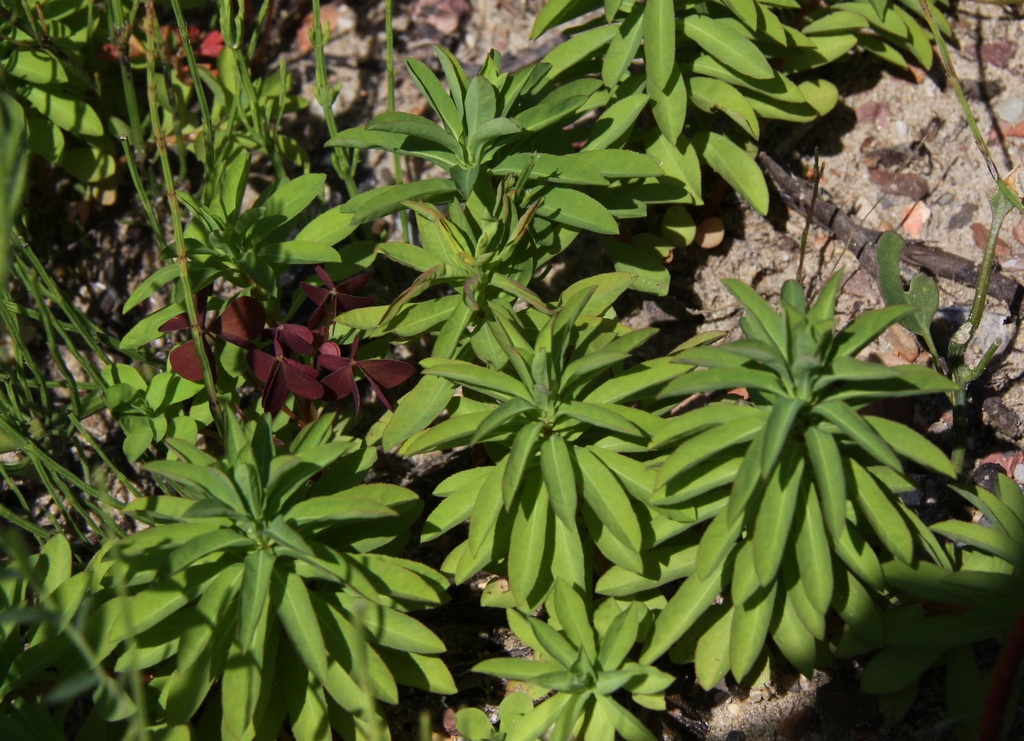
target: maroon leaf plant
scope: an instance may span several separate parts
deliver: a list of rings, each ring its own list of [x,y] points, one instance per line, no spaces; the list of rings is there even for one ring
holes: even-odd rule
[[[264,308],[258,300],[245,296],[237,298],[225,308],[223,312],[207,322],[207,301],[210,289],[205,287],[194,296],[198,323],[203,345],[211,366],[216,374],[211,343],[218,338],[246,349],[254,349],[252,340],[259,336],[266,322]],[[172,369],[184,378],[196,382],[203,382],[202,366],[194,342],[190,338],[174,348],[169,357]],[[181,314],[170,319],[158,329],[162,332],[187,330],[190,326],[187,314]]]
[[[306,325],[311,330],[315,330],[326,318],[328,327],[333,321],[340,312],[373,305],[373,299],[368,297],[358,297],[353,295],[364,288],[372,276],[367,273],[353,277],[336,286],[323,268],[318,265],[315,270],[323,282],[323,287],[314,286],[306,282],[300,283],[301,287],[308,297],[318,305]]]
[[[304,399],[322,399],[325,394],[324,387],[317,380],[318,372],[316,368],[306,365],[286,356],[287,351],[302,355],[314,355],[314,334],[309,328],[299,325],[278,323],[276,327],[264,329],[264,335],[272,340],[273,355],[255,348],[248,353],[248,361],[258,379],[265,384],[261,397],[264,409],[267,413],[274,414],[280,411],[290,392]]]
[[[356,384],[354,372],[357,368],[370,385],[376,395],[389,410],[394,410],[382,389],[393,388],[409,378],[415,373],[415,367],[406,362],[386,359],[376,359],[356,360],[360,336],[356,335],[349,349],[349,357],[343,357],[340,346],[333,342],[325,342],[320,346],[318,360],[320,366],[326,370],[331,371],[322,381],[323,386],[335,395],[340,401],[351,394],[357,415],[360,407],[360,395]]]

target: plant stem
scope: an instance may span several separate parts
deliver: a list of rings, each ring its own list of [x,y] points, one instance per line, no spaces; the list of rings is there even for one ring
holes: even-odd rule
[[[214,139],[213,121],[206,95],[199,73],[199,69],[188,33],[188,29],[180,4],[180,0],[170,0],[177,24],[180,42],[185,52],[190,75],[192,79],[194,91],[199,102],[204,136],[204,163],[206,170],[206,179],[212,177],[217,163]],[[178,140],[180,156],[184,160],[185,152],[185,142]]]
[[[387,84],[388,112],[395,112],[395,84],[394,51],[393,6],[393,0],[385,0],[386,59],[387,67]],[[404,175],[400,156],[396,151],[393,155],[393,164],[396,184],[404,184]],[[407,210],[403,210],[399,213],[402,232],[403,242],[410,242],[411,237]]]
[[[157,98],[155,61],[156,57],[156,16],[154,0],[147,0],[145,28],[147,37],[147,76],[150,117],[163,175],[166,195],[171,213],[181,283],[185,298],[184,303],[191,327],[192,337],[201,366],[213,416],[219,427],[221,410],[211,367],[199,325],[192,284],[189,276],[188,261],[183,232],[181,210],[175,189],[165,139],[160,121],[160,112]]]
[[[333,111],[333,106],[340,92],[340,88],[330,88],[327,81],[326,62],[324,50],[325,41],[324,36],[320,0],[313,0],[313,12],[314,22],[310,40],[314,47],[316,63],[316,80],[314,94],[323,111],[329,137],[334,138],[338,133],[338,128]],[[332,166],[344,183],[350,200],[358,194],[358,188],[352,173],[352,163],[347,150],[341,147],[333,147],[331,157]]]

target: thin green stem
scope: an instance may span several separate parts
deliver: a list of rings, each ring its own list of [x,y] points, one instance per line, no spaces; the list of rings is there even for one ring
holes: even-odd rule
[[[314,94],[323,111],[330,139],[338,135],[338,127],[333,111],[333,106],[340,92],[340,85],[334,89],[328,85],[326,68],[324,26],[322,21],[320,0],[313,0],[313,12],[314,22],[310,37],[315,52],[316,68],[316,79]],[[358,195],[358,188],[352,173],[352,162],[348,154],[348,150],[342,147],[333,147],[331,157],[332,165],[340,179],[344,182],[349,199]]]
[[[114,35],[114,41],[119,53],[119,67],[129,120],[130,132],[117,132],[122,135],[130,133],[132,147],[141,152],[145,140],[143,136],[141,118],[136,94],[132,78],[132,72],[130,60],[130,41],[132,34],[132,28],[139,0],[135,0],[126,20],[120,0],[111,0],[107,5],[109,22]]]
[[[188,259],[183,233],[181,209],[176,193],[168,155],[166,142],[160,122],[160,115],[156,86],[156,44],[157,32],[154,0],[147,0],[146,11],[147,61],[148,94],[151,119],[164,181],[166,195],[171,212],[173,231],[181,282],[185,298],[184,303],[191,327],[192,337],[201,366],[204,381],[215,421],[221,426],[221,410],[211,366],[200,329],[192,284],[189,276]]]
[[[217,163],[214,135],[213,120],[206,96],[206,92],[201,80],[199,69],[188,33],[188,27],[181,9],[180,0],[171,0],[181,44],[185,51],[189,72],[193,82],[193,88],[199,102],[204,136],[203,154],[207,180],[212,177]],[[181,159],[184,160],[184,142],[179,139],[178,145]]]
[[[387,67],[387,94],[388,112],[395,112],[395,82],[394,49],[393,0],[385,0],[386,61]],[[393,152],[393,164],[396,185],[404,183],[404,175],[401,157],[398,153]],[[410,228],[407,209],[399,212],[403,241],[409,243],[411,239]]]

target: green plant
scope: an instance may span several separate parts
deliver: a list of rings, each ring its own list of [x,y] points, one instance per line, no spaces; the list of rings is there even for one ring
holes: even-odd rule
[[[100,101],[97,64],[92,54],[98,46],[100,17],[83,4],[49,0],[38,4],[10,3],[0,10],[0,84],[23,108],[27,148],[47,161],[59,166],[81,181],[92,184],[109,178],[116,173],[115,149],[101,118],[111,113]]]
[[[555,690],[556,694],[514,720],[510,731],[505,733],[505,741],[528,741],[542,736],[553,741],[567,741],[572,737],[612,741],[617,734],[628,741],[652,741],[656,737],[611,695],[625,689],[640,705],[664,708],[663,692],[674,682],[673,676],[650,665],[629,660],[629,652],[637,640],[641,625],[642,607],[636,603],[620,611],[613,606],[610,617],[595,629],[596,616],[591,617],[586,603],[569,583],[559,580],[548,606],[556,615],[559,629],[547,622],[508,611],[509,625],[520,639],[535,650],[534,660],[491,658],[476,665],[475,671],[521,681],[545,693]]]
[[[429,567],[392,556],[421,505],[413,493],[388,484],[359,485],[374,456],[355,439],[334,437],[330,416],[306,427],[285,449],[276,451],[269,416],[244,424],[230,423],[222,461],[181,440],[168,440],[181,460],[157,461],[146,468],[179,486],[184,496],[152,496],[136,500],[124,510],[153,526],[109,545],[90,566],[95,602],[85,630],[101,660],[126,640],[134,641],[118,653],[116,670],[146,670],[152,678],[146,691],[151,720],[171,727],[188,724],[218,680],[222,738],[273,738],[287,715],[296,738],[320,738],[327,724],[347,738],[364,738],[380,725],[375,701],[397,702],[396,680],[434,691],[453,692],[452,678],[436,655],[444,645],[421,624],[404,614],[410,608],[443,602],[445,582]],[[128,717],[133,709],[96,706],[109,723]],[[114,592],[120,582],[127,593],[123,607]],[[276,681],[287,689],[273,692]]]
[[[875,548],[905,564],[926,555],[948,570],[950,558],[919,519],[903,505],[896,493],[914,488],[903,476],[901,457],[947,477],[953,474],[947,458],[930,442],[904,425],[856,412],[878,398],[946,391],[953,385],[933,370],[912,366],[889,368],[857,360],[855,354],[910,309],[898,306],[863,314],[835,335],[832,326],[838,274],[828,282],[810,307],[798,283],[784,284],[779,313],[747,286],[732,280],[725,283],[748,312],[741,322],[746,339],[722,347],[685,350],[676,361],[705,367],[670,382],[660,395],[674,397],[741,386],[750,394],[750,403],[718,402],[673,418],[656,432],[651,447],[671,451],[659,464],[650,505],[656,508],[694,508],[710,524],[688,551],[692,572],[661,613],[641,658],[650,662],[687,636],[675,657],[681,660],[696,658],[699,682],[711,688],[729,671],[741,682],[762,663],[769,634],[785,657],[808,676],[819,663],[826,645],[825,616],[834,608],[853,632],[870,641],[881,641],[879,598],[886,585]],[[721,592],[725,603],[712,606]]]
[[[422,540],[433,539],[469,518],[469,538],[451,552],[443,567],[460,583],[485,566],[504,560],[515,604],[524,610],[542,603],[554,583],[554,574],[542,565],[553,559],[565,565],[564,580],[585,592],[590,592],[591,550],[594,545],[611,561],[635,572],[643,571],[642,551],[651,527],[641,465],[627,455],[642,450],[663,421],[643,406],[629,403],[657,390],[680,371],[667,357],[608,379],[607,370],[617,367],[654,332],[632,332],[601,316],[632,281],[626,274],[605,274],[576,283],[562,295],[559,308],[550,314],[529,308],[517,316],[497,303],[491,304],[487,324],[477,328],[469,344],[491,367],[487,368],[464,361],[434,358],[422,362],[426,373],[462,385],[463,395],[452,408],[450,418],[410,438],[401,449],[405,455],[481,442],[497,464],[454,474],[434,491],[445,500],[428,516]]]
[[[1024,566],[1024,497],[1018,484],[1000,473],[991,492],[979,487],[952,486],[955,492],[989,520],[989,525],[951,520],[932,525],[935,532],[950,539],[947,550],[957,569],[954,574],[924,561],[908,564],[894,561],[883,565],[887,582],[900,594],[902,604],[882,615],[886,645],[867,665],[861,682],[866,690],[885,696],[891,715],[902,715],[917,694],[919,676],[930,667],[946,665],[948,704],[958,737],[965,739],[983,738],[977,734],[982,724],[988,726],[984,739],[1003,738],[1003,716],[1015,682],[1012,669],[1009,677],[982,676],[972,648],[977,642],[1010,636],[1006,644],[1020,641],[1018,621],[1024,607],[1021,595],[1021,571]],[[1003,706],[981,713],[987,686],[992,694],[1004,693]]]
[[[598,74],[609,97],[608,112],[629,113],[629,125],[616,131],[610,142],[621,143],[630,135],[632,120],[648,105],[656,127],[641,136],[647,152],[661,161],[667,174],[687,187],[662,194],[665,201],[701,205],[702,164],[717,172],[763,214],[769,207],[765,178],[748,154],[760,137],[762,118],[806,123],[830,111],[838,100],[838,90],[826,80],[809,76],[799,83],[792,78],[840,58],[858,46],[898,66],[906,66],[905,55],[928,69],[932,62],[932,37],[914,14],[923,15],[916,3],[902,0],[859,0],[823,5],[808,11],[793,0],[721,0],[697,4],[660,0],[643,3],[626,0],[606,0],[603,17],[584,22],[570,30],[571,38],[546,56],[554,79],[575,79],[585,74]],[[535,20],[533,37],[602,7],[598,0],[550,0]],[[589,133],[593,139],[605,136],[600,120]],[[631,66],[638,55],[644,58],[643,70]],[[949,34],[948,25],[939,17],[942,32]]]

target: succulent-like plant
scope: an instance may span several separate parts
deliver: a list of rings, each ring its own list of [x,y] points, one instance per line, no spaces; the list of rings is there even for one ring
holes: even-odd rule
[[[397,702],[396,680],[435,691],[454,692],[451,676],[436,654],[445,650],[441,641],[404,611],[411,608],[444,602],[446,581],[431,568],[389,555],[420,509],[419,499],[409,491],[387,484],[359,485],[369,461],[354,439],[331,440],[332,414],[308,426],[280,453],[266,416],[244,425],[231,424],[222,461],[178,440],[171,443],[182,460],[150,463],[150,471],[178,484],[185,497],[157,496],[136,500],[125,511],[154,525],[111,546],[105,559],[94,563],[93,578],[100,591],[87,630],[102,660],[124,640],[132,641],[118,659],[118,668],[145,669],[160,678],[155,718],[173,726],[187,723],[201,707],[219,678],[222,738],[246,738],[290,716],[296,738],[317,738],[328,725],[347,738],[361,738],[369,724],[379,724],[375,701]],[[109,722],[125,717],[122,711],[103,708]],[[124,601],[115,595],[119,580],[128,594]]]
[[[620,612],[596,632],[586,603],[568,582],[559,580],[548,606],[556,614],[559,628],[538,619],[508,610],[509,625],[518,638],[534,650],[534,660],[507,658],[488,659],[476,665],[474,671],[520,681],[546,692],[557,692],[530,712],[515,719],[504,741],[531,741],[541,736],[552,741],[568,741],[572,738],[585,738],[589,741],[613,741],[617,734],[628,741],[654,741],[655,736],[612,695],[620,690],[627,690],[640,705],[656,706],[661,695],[674,681],[673,676],[645,663],[630,660],[629,655],[640,630],[641,606],[634,604]]]
[[[542,564],[553,559],[567,565],[563,578],[585,591],[590,589],[586,563],[592,543],[612,562],[640,572],[645,496],[619,480],[637,464],[619,453],[646,450],[647,440],[663,421],[651,412],[619,402],[625,398],[661,386],[676,370],[670,366],[632,377],[633,384],[608,381],[606,371],[624,362],[654,331],[632,331],[600,316],[630,283],[629,275],[608,274],[575,285],[563,294],[560,308],[550,315],[531,309],[518,316],[496,303],[487,308],[492,319],[474,333],[473,347],[494,365],[490,368],[464,361],[432,358],[422,362],[426,372],[462,386],[465,393],[452,417],[411,438],[401,450],[408,454],[483,442],[497,463],[456,474],[437,488],[445,501],[429,515],[423,539],[433,539],[469,518],[469,538],[449,555],[445,566],[460,582],[489,564],[505,559],[513,596],[520,607],[540,604],[553,584],[554,574]]]
[[[882,620],[876,598],[886,584],[876,550],[907,565],[924,556],[951,570],[947,552],[897,495],[914,487],[903,475],[902,458],[947,477],[953,474],[948,458],[928,440],[903,424],[857,412],[876,399],[947,391],[953,384],[936,372],[921,366],[888,367],[859,360],[854,356],[891,324],[914,309],[906,306],[867,312],[834,334],[834,304],[840,278],[837,274],[823,288],[815,303],[808,307],[801,286],[790,280],[783,288],[779,313],[747,286],[731,279],[724,282],[748,312],[741,322],[746,339],[721,346],[683,351],[677,361],[704,367],[673,380],[661,393],[668,398],[744,386],[750,402],[720,402],[676,416],[655,432],[651,448],[670,451],[658,466],[650,506],[661,510],[694,509],[711,522],[689,552],[693,571],[660,614],[642,659],[652,661],[687,633],[697,646],[679,650],[678,657],[696,656],[700,684],[710,688],[730,670],[739,680],[749,675],[763,657],[768,634],[786,657],[806,675],[813,671],[826,644],[825,615],[834,608],[853,632],[877,642]],[[711,607],[721,592],[725,604]]]

